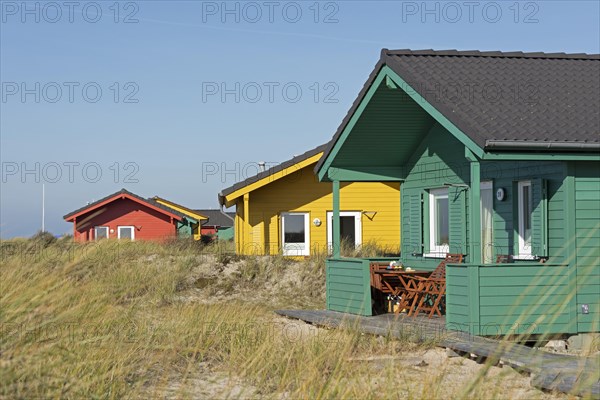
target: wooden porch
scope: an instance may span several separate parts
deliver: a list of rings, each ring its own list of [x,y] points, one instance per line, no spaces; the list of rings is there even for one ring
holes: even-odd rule
[[[532,385],[545,390],[555,390],[581,396],[600,397],[600,357],[585,358],[545,352],[512,342],[495,340],[472,335],[465,332],[447,330],[444,316],[429,318],[425,316],[409,317],[404,314],[383,314],[375,316],[362,316],[327,310],[279,310],[275,313],[289,318],[301,320],[311,324],[332,328],[354,329],[368,334],[420,341],[435,341],[436,345],[448,348],[460,354],[473,355],[480,359],[496,364],[507,365],[533,375]]]

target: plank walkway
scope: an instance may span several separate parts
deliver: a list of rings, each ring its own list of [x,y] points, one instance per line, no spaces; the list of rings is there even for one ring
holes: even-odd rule
[[[441,347],[446,347],[463,354],[473,354],[494,363],[500,362],[533,375],[532,385],[545,390],[554,390],[570,394],[600,399],[600,357],[579,357],[561,354],[556,354],[534,349],[514,342],[502,341],[471,335],[467,333],[446,330],[444,318],[410,317],[404,315],[384,314],[370,317],[366,317],[325,310],[277,310],[276,313],[289,318],[301,320],[312,324],[334,328],[357,329],[363,333],[422,341],[433,340]]]

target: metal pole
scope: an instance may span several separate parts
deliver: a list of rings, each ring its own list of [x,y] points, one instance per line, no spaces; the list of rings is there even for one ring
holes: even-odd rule
[[[45,184],[42,184],[42,232],[45,232]]]

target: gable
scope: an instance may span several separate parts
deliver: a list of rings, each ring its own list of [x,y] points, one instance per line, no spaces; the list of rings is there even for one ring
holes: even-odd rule
[[[219,195],[219,202],[226,207],[231,207],[235,202],[235,200],[246,194],[271,184],[299,171],[304,170],[308,167],[312,167],[316,164],[323,154],[322,149],[323,145],[316,149],[320,151],[311,151],[302,156],[297,157],[300,160],[293,159],[270,169],[269,171],[259,174],[222,191]],[[314,174],[311,169],[308,173]]]
[[[112,194],[92,203],[78,209],[62,217],[68,222],[74,221],[77,218],[104,208],[110,204],[120,199],[128,199],[139,204],[141,204],[153,210],[166,215],[176,220],[181,220],[186,217],[177,211],[169,208],[153,200],[145,199],[130,192],[124,189]]]
[[[328,150],[315,168],[320,180],[331,180],[331,170],[350,168],[354,172],[366,172],[383,167],[405,165],[429,131],[437,123],[446,128],[447,132],[477,154],[482,154],[483,150],[433,107],[387,66],[383,66],[364,95],[352,116],[340,128]],[[388,176],[380,175],[372,179],[401,181],[405,176],[399,170],[387,172]]]

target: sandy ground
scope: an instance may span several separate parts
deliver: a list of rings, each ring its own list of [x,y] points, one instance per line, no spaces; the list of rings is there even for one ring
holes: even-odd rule
[[[350,358],[346,361],[363,365],[367,362],[375,371],[393,367],[403,372],[398,380],[398,398],[408,397],[413,399],[416,394],[423,393],[423,385],[428,384],[435,388],[432,394],[434,398],[444,399],[457,397],[482,371],[486,366],[470,359],[457,356],[442,348],[433,348],[414,351],[395,356],[385,355],[378,355]],[[205,363],[199,363],[185,384],[173,376],[160,397],[167,399],[189,398],[208,399],[255,399],[263,396],[259,389],[246,382],[233,372],[225,372],[212,368]],[[531,386],[531,377],[521,373],[508,366],[491,366],[485,375],[483,389],[492,390],[495,398],[501,399],[522,400],[540,399],[547,400],[577,398],[559,393],[545,393]],[[289,337],[280,340],[303,340],[315,335],[324,334],[323,329],[306,323],[273,315],[273,325],[294,333]],[[370,377],[359,377],[345,383],[349,385],[375,385],[390,384],[382,379]],[[267,398],[286,399],[291,397],[286,393],[269,393]],[[191,392],[182,392],[182,387],[193,388]],[[477,394],[473,393],[470,398],[477,398]]]
[[[403,378],[399,380],[398,397],[415,397],[415,394],[423,393],[422,385],[427,384],[436,387],[431,396],[442,399],[456,397],[479,375],[486,366],[470,359],[456,356],[442,348],[416,350],[395,356],[383,355],[371,355],[346,360],[350,362],[372,365],[374,371],[392,367],[401,370]],[[190,289],[182,293],[179,300],[185,302],[218,303],[235,299],[251,299],[251,303],[258,303],[270,306],[291,305],[284,295],[288,289],[302,287],[302,275],[295,264],[291,262],[285,274],[276,281],[266,283],[259,291],[239,285],[239,270],[244,267],[243,261],[235,261],[223,266],[204,259],[189,278]],[[203,399],[241,399],[258,398],[262,396],[261,391],[236,375],[235,371],[225,372],[200,362],[185,383],[174,374],[159,397],[169,399],[188,397]],[[479,386],[497,393],[494,398],[507,398],[503,393],[510,394],[510,399],[570,399],[574,397],[556,393],[546,393],[532,387],[530,383],[532,377],[520,373],[508,366],[491,366],[484,378],[484,384]],[[273,314],[271,322],[277,330],[287,332],[286,336],[278,340],[303,340],[314,335],[322,334],[324,329],[300,321],[287,319]],[[389,384],[378,378],[366,377],[359,377],[346,383],[350,385],[374,385]],[[271,393],[268,398],[288,398],[287,393]],[[193,393],[182,392],[182,387],[193,388]],[[297,301],[302,305],[303,299],[298,297]]]

